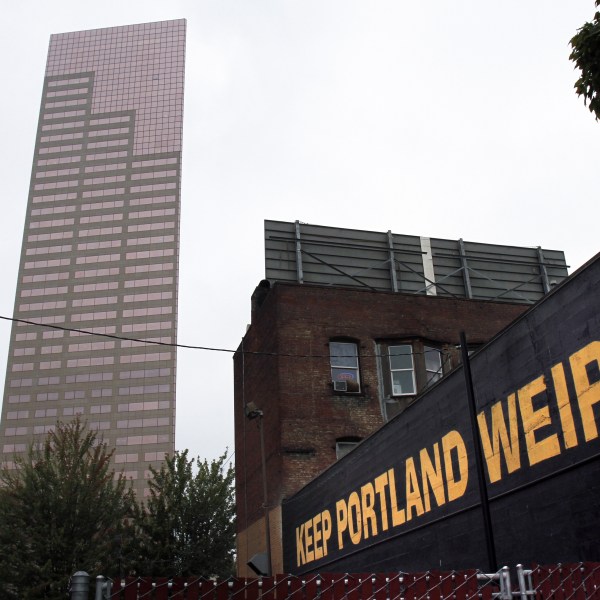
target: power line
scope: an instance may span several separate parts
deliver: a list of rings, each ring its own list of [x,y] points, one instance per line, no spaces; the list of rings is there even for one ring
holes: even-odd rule
[[[0,315],[0,319],[13,322],[26,324],[35,326],[51,328],[57,330],[80,333],[81,334],[98,336],[118,340],[135,342],[145,344],[150,344],[171,347],[231,353],[237,352],[237,350],[212,347],[190,345],[152,340],[136,338],[75,328],[66,327],[52,324],[36,322],[30,320],[8,317]]]
[[[241,354],[278,357],[297,358],[351,358],[354,356],[326,354],[299,354],[275,352],[242,350],[195,345],[166,342],[155,340],[143,339],[76,328],[73,328],[12,317],[8,317],[0,315],[0,320],[4,320],[12,322],[25,324],[40,327],[44,327],[62,331],[78,333],[84,335],[89,335],[124,341],[161,346],[165,347],[228,353],[233,354],[237,353]],[[357,357],[385,357],[390,356],[388,353],[360,353]],[[393,356],[425,355],[429,352],[419,352],[414,351],[405,353],[395,353]]]
[[[234,449],[229,456],[225,461],[223,464],[223,467],[227,466],[231,461],[233,458],[235,454],[235,449]]]

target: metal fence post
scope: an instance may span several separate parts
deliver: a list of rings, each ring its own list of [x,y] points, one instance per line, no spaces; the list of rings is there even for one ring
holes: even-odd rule
[[[83,571],[78,571],[71,577],[70,594],[71,600],[88,600],[89,588],[89,576],[87,572]]]
[[[517,572],[517,577],[519,585],[519,591],[521,600],[526,600],[530,596],[535,596],[535,590],[533,589],[533,585],[531,575],[531,570],[525,570],[522,564],[517,564],[516,568]]]
[[[504,600],[512,600],[513,595],[512,594],[511,582],[510,573],[508,566],[503,566],[500,572],[500,597]]]
[[[112,590],[112,581],[109,579],[99,574],[96,579],[95,600],[109,600],[111,596]]]
[[[518,563],[516,566],[517,575],[517,579],[519,587],[519,597],[523,600],[527,599],[527,589],[522,564]]]

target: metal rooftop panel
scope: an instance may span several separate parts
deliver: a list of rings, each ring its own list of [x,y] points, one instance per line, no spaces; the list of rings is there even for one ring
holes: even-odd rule
[[[270,280],[332,286],[355,287],[390,292],[411,293],[526,303],[533,303],[568,276],[564,253],[560,251],[542,249],[538,247],[518,247],[395,234],[391,232],[377,232],[320,226],[296,222],[267,221],[265,223],[265,277]]]

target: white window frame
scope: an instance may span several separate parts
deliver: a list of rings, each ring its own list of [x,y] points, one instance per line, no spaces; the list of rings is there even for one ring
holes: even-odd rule
[[[388,346],[388,361],[390,372],[390,380],[392,397],[413,396],[417,394],[417,383],[415,373],[414,350],[411,343],[407,343],[405,344],[396,344]],[[411,391],[396,393],[394,381],[394,373],[398,373],[401,372],[411,372],[412,387]],[[410,368],[393,368],[392,361],[393,355],[392,350],[396,348],[404,348],[409,350],[411,352],[401,352],[401,354],[410,356],[410,361],[411,365]]]
[[[351,393],[361,393],[360,370],[358,356],[358,344],[354,342],[338,341],[332,341],[329,343],[330,357],[330,367],[332,383],[336,392]],[[348,383],[350,381],[355,381],[358,389],[352,389],[348,390],[347,385],[345,390],[336,389],[336,383],[340,382],[344,382]],[[341,351],[341,346],[348,347],[353,347],[353,354],[348,354]],[[354,374],[354,379],[347,377],[345,379],[343,371]],[[344,362],[348,363],[350,358],[354,358],[354,365],[340,364]]]

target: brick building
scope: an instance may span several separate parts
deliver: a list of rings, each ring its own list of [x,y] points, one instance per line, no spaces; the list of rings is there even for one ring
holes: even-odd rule
[[[304,261],[297,273],[303,273],[301,281],[286,281],[284,249],[277,250],[279,275],[274,272],[270,244],[278,235],[267,233],[267,280],[261,282],[252,296],[252,321],[234,358],[237,527],[238,575],[251,575],[246,561],[266,548],[264,493],[261,460],[260,426],[263,426],[273,573],[283,571],[281,537],[281,500],[292,495],[393,416],[399,415],[423,391],[459,364],[459,332],[464,331],[471,346],[483,345],[524,311],[530,303],[521,298],[514,302],[434,294],[429,289],[422,292],[387,291],[355,277],[354,285],[311,283],[311,263]],[[348,273],[330,255],[327,264],[337,272]],[[259,419],[248,419],[248,404],[261,410]],[[299,262],[297,239],[288,250]],[[335,230],[355,239],[361,232]],[[563,264],[551,277],[567,275]],[[430,285],[436,274],[433,269],[425,279]],[[313,249],[305,255],[320,258]],[[326,248],[340,247],[339,239]],[[324,243],[323,228],[316,228]],[[395,275],[403,275],[397,266]]]

